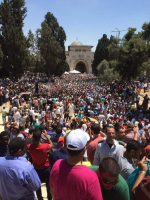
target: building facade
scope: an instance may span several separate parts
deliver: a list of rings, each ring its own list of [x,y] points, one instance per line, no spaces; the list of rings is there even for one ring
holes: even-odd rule
[[[81,72],[82,73],[86,73],[91,74],[92,72],[92,65],[94,57],[94,52],[92,52],[92,47],[94,46],[84,45],[80,42],[79,41],[75,41],[69,46],[68,47],[68,51],[66,51],[66,60],[69,66],[70,70],[70,71],[75,70],[77,70]]]

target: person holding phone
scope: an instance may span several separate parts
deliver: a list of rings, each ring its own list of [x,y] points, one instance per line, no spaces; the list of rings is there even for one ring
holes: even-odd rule
[[[146,162],[148,158],[144,157],[143,158],[139,163],[138,165],[139,169],[139,173],[137,178],[133,186],[132,191],[132,196],[131,194],[132,198],[130,199],[135,200],[142,200],[140,199],[149,200],[150,198],[150,194],[149,190],[150,186],[150,175],[146,176],[148,170],[148,166]]]
[[[47,199],[49,200],[53,199],[51,197],[49,184],[50,168],[49,159],[47,154],[48,150],[49,152],[53,146],[53,144],[49,137],[48,138],[47,131],[45,130],[43,130],[43,132],[39,129],[38,129],[33,132],[33,144],[31,144],[27,145],[28,150],[32,158],[34,167],[37,173],[38,174],[41,181],[42,182],[46,183],[47,193]],[[42,200],[43,199],[41,190],[41,186],[36,192],[38,200]],[[45,138],[46,137],[48,144],[46,143],[41,143],[41,139],[42,135],[43,134]]]

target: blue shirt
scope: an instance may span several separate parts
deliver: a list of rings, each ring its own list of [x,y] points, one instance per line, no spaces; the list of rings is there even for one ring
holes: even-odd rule
[[[8,148],[4,148],[1,144],[0,142],[0,157],[4,157],[9,154]]]
[[[16,156],[12,156],[8,155],[8,156],[0,158],[0,193],[2,197],[2,199],[7,200],[35,200],[35,196],[33,191],[37,191],[40,188],[41,184],[40,180],[33,166],[34,165],[29,164],[25,158]]]
[[[67,153],[69,152],[65,151],[61,148],[61,149],[54,151],[50,158],[50,167],[52,168],[55,162],[60,159],[64,159],[64,160],[68,159],[69,154]]]
[[[51,138],[55,136],[56,136],[56,132],[53,130],[49,131],[47,133]]]

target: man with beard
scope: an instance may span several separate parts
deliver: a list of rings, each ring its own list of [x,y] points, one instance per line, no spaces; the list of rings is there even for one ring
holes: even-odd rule
[[[116,135],[115,139],[119,142],[119,144],[124,146],[125,145],[125,141],[124,143],[123,141],[125,137],[125,128],[121,126],[119,126],[116,130]]]

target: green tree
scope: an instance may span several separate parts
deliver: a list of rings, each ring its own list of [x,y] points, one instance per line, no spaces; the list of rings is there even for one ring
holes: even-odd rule
[[[148,44],[150,41],[150,22],[148,23],[144,23],[142,26],[143,31],[142,32],[142,39],[146,40]]]
[[[29,50],[31,54],[36,54],[37,49],[37,45],[36,34],[35,36],[31,30],[29,30],[27,37],[27,45]]]
[[[37,40],[38,46],[41,56],[44,60],[45,65],[44,66],[45,71],[48,75],[49,76],[54,74],[55,75],[60,75],[65,71],[67,67],[66,62],[65,48],[64,44],[66,40],[66,35],[64,29],[58,24],[57,20],[52,13],[48,12],[45,16],[45,20],[44,21],[41,25],[41,29],[38,29],[37,32]]]
[[[119,39],[112,36],[110,38],[110,43],[108,47],[109,55],[108,59],[111,60],[117,60],[119,55],[120,45],[119,44],[120,40]]]
[[[120,47],[118,61],[116,68],[123,80],[124,79],[131,80],[131,79],[135,79],[140,73],[144,71],[144,69],[142,63],[147,60],[147,46],[145,41],[140,38],[139,37],[137,34],[132,34],[131,38],[130,39],[125,41],[122,47]]]
[[[96,76],[97,72],[97,67],[100,63],[101,62],[105,59],[107,60],[109,56],[109,52],[108,47],[110,43],[109,39],[108,39],[106,34],[103,34],[103,36],[98,42],[94,56],[94,59],[92,67],[93,72]]]
[[[3,76],[7,76],[10,69],[11,64],[11,50],[12,36],[12,19],[11,8],[9,0],[4,0],[0,5],[0,23],[1,27],[0,28],[0,41],[1,47],[3,54],[3,61],[2,66]]]
[[[118,73],[118,72],[115,71],[113,67],[112,69],[111,66],[110,62],[106,61],[108,60],[103,60],[98,66],[97,68],[98,72],[98,76],[100,81],[103,81],[108,83],[116,79],[120,79],[120,77]]]
[[[127,41],[129,41],[135,33],[135,31],[138,29],[134,28],[128,28],[128,32],[125,34],[124,39]]]
[[[1,44],[0,47],[0,71],[2,69],[3,57],[3,51],[2,53]]]
[[[146,62],[143,62],[142,66],[143,64],[143,67],[144,71],[145,70],[144,72],[147,74],[145,75],[149,77],[150,73],[150,60],[149,58]]]
[[[0,42],[2,46],[2,50],[4,55],[3,64],[3,68],[10,76],[10,73],[17,78],[22,74],[26,67],[27,47],[26,39],[23,33],[22,29],[24,24],[23,22],[26,16],[27,9],[26,9],[24,0],[4,0],[0,5],[0,21],[1,27]]]
[[[27,70],[32,71],[33,71],[37,70],[37,62],[39,62],[39,59],[38,58],[40,57],[36,56],[40,54],[39,53],[37,46],[37,42],[36,38],[37,39],[35,34],[33,34],[33,33],[30,29],[29,31],[26,39],[27,41],[28,52],[26,62]],[[39,67],[38,69],[39,72]]]

